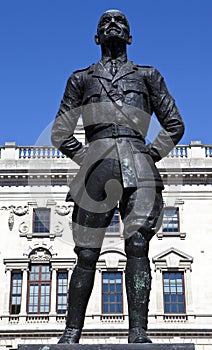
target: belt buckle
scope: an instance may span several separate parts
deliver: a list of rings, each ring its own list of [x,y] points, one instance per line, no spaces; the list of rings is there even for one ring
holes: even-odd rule
[[[118,128],[116,124],[113,124],[112,127],[112,136],[114,137],[118,137],[119,136],[118,132]]]

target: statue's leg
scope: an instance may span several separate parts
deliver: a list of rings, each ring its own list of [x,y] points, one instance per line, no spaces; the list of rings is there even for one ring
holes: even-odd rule
[[[126,277],[126,289],[128,302],[129,320],[129,343],[136,342],[142,343],[151,342],[147,336],[145,332],[147,330],[148,316],[148,308],[149,298],[151,286],[151,274],[148,256],[147,257],[148,249],[148,243],[145,238],[140,232],[136,232],[133,236],[126,241],[126,251],[127,255],[126,272],[125,279]]]
[[[63,335],[60,339],[58,343],[65,343],[69,344],[74,343],[78,343],[79,341],[84,322],[85,314],[87,306],[93,287],[94,279],[95,275],[96,263],[99,257],[100,249],[94,248],[95,249],[90,248],[86,249],[86,248],[75,247],[75,252],[77,253],[78,257],[77,265],[76,265],[72,274],[69,286],[68,305],[68,312],[66,322],[66,328]]]
[[[75,207],[73,217],[73,234],[76,245],[74,250],[78,257],[77,263],[72,274],[69,287],[68,302],[68,312],[66,320],[66,327],[64,332],[58,343],[61,344],[67,344],[78,343],[80,338],[84,322],[87,305],[93,288],[96,266],[99,256],[101,248],[101,244],[103,239],[105,230],[112,218],[115,208],[109,212],[98,214],[86,212],[82,209],[76,206]]]
[[[129,198],[124,198],[121,209],[124,225],[124,233],[126,238],[125,243],[125,249],[127,257],[126,270],[126,289],[128,302],[129,320],[129,343],[149,343],[152,341],[147,337],[146,333],[148,321],[148,310],[149,298],[151,287],[151,273],[148,255],[149,245],[150,240],[157,230],[161,222],[161,216],[163,205],[161,192],[151,188],[142,188],[130,194]],[[140,201],[144,198],[143,203]]]
[[[117,180],[114,186],[114,182],[110,182],[108,188],[111,197],[106,202],[107,194],[105,191],[105,186],[109,180],[114,179],[119,180],[120,176],[119,164],[115,164],[114,159],[106,159],[100,162],[97,162],[88,175],[86,182],[86,190],[79,204],[75,204],[72,217],[72,228],[73,238],[76,246],[75,251],[78,256],[77,264],[71,277],[68,301],[68,313],[66,323],[66,327],[64,333],[58,342],[65,344],[78,343],[79,341],[83,325],[87,306],[93,287],[96,265],[100,252],[106,228],[109,225],[114,213],[116,205],[120,196],[120,191],[117,190]],[[114,169],[117,170],[117,174],[114,174]]]

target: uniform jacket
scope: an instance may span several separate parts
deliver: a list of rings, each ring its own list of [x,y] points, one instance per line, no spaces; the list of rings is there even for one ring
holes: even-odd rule
[[[52,143],[66,155],[81,165],[80,170],[71,184],[71,193],[74,198],[84,185],[85,174],[90,166],[94,165],[95,161],[109,156],[119,159],[121,166],[122,178],[124,187],[133,187],[139,184],[162,186],[162,181],[154,163],[168,154],[181,138],[184,132],[184,124],[173,98],[168,91],[163,78],[159,72],[153,67],[137,65],[130,61],[123,64],[114,77],[104,67],[101,60],[86,69],[74,72],[68,80],[64,95],[58,112],[52,128]],[[145,141],[151,116],[154,112],[161,126],[161,130],[154,141],[146,146]],[[73,135],[79,116],[82,116],[88,146],[83,146]]]

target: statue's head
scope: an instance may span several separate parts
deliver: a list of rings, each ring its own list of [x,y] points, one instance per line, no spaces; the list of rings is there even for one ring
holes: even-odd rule
[[[97,28],[97,33],[95,36],[95,41],[97,45],[102,45],[108,41],[109,40],[117,39],[121,40],[127,44],[131,44],[132,40],[132,36],[130,34],[130,29],[128,21],[126,17],[121,11],[117,10],[107,10],[100,18]]]

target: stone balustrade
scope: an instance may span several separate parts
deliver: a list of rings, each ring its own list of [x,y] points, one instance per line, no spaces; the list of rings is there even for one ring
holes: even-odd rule
[[[52,146],[17,146],[15,142],[6,142],[4,146],[0,146],[0,159],[4,160],[9,159],[19,160],[40,159],[58,159],[67,158],[58,150]],[[179,145],[173,148],[171,152],[168,154],[167,158],[212,158],[212,145],[204,145],[199,141],[191,141],[190,145]]]

